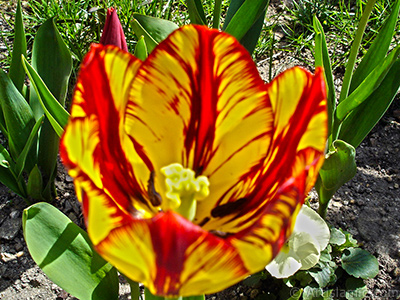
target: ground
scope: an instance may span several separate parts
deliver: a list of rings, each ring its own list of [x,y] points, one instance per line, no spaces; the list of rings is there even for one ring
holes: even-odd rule
[[[380,272],[374,279],[368,280],[368,296],[364,299],[400,299],[400,152],[400,111],[399,96],[385,115],[357,150],[356,158],[358,167],[357,175],[340,189],[334,197],[329,207],[327,221],[352,233],[365,250],[369,251],[378,258]],[[0,299],[14,300],[43,299],[49,300],[76,299],[51,282],[32,260],[24,242],[21,225],[22,210],[27,206],[23,200],[0,184]],[[80,206],[76,199],[71,178],[65,174],[61,166],[56,180],[59,196],[53,203],[75,222],[82,226]],[[220,293],[208,296],[207,299],[220,300],[227,299],[231,300],[262,299],[269,289],[261,282],[256,288],[240,284]],[[303,64],[293,55],[287,53],[274,55],[272,65],[274,74],[294,65]],[[120,299],[130,299],[128,285],[121,279]],[[261,76],[267,80],[269,61],[262,61],[258,63]],[[312,202],[316,206],[316,192],[311,192]],[[303,55],[312,57],[310,53],[301,53]],[[341,74],[336,74],[338,79]]]

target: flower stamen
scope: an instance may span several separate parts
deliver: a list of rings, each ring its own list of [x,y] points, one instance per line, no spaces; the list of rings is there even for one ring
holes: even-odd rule
[[[177,212],[192,222],[196,212],[197,201],[202,200],[209,195],[209,181],[207,177],[202,175],[202,176],[195,177],[195,173],[192,169],[185,168],[181,165],[177,163],[172,164],[162,168],[161,171],[165,176],[165,182],[167,189],[166,194],[166,198],[170,200],[168,203],[168,208]]]

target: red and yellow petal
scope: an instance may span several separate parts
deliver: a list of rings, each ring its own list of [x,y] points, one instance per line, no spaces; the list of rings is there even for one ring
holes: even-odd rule
[[[311,74],[303,69],[298,67],[287,70],[272,81],[267,87],[273,113],[273,136],[271,144],[262,166],[255,167],[253,172],[249,172],[231,189],[227,191],[219,201],[218,205],[209,209],[209,214],[200,221],[204,228],[210,230],[219,230],[232,233],[241,231],[250,226],[260,217],[264,208],[272,201],[279,187],[291,177],[297,177],[306,168],[310,168],[305,181],[306,186],[305,193],[307,193],[315,182],[318,170],[322,163],[327,135],[327,120],[325,86],[321,70],[317,70],[316,75]],[[298,160],[303,160],[304,164],[297,164]],[[297,206],[298,202],[292,205]]]
[[[303,164],[302,172],[296,177],[292,177],[287,180],[280,186],[277,192],[264,208],[258,220],[250,227],[228,238],[228,240],[233,246],[237,248],[246,267],[252,273],[260,271],[279,253],[280,249],[292,232],[296,217],[304,201],[305,195],[306,183],[309,167]]]
[[[142,62],[131,55],[115,47],[109,46],[93,45],[82,64],[71,107],[71,116],[62,139],[60,152],[64,163],[67,167],[71,176],[81,181],[91,181],[96,187],[109,195],[121,210],[127,212],[134,202],[136,209],[144,209],[151,212],[152,208],[146,198],[147,184],[150,174],[149,168],[135,150],[134,146],[125,132],[123,124],[130,87]]]
[[[198,221],[204,217],[227,190],[233,187],[249,170],[262,163],[271,142],[273,117],[269,101],[266,95],[265,87],[249,54],[232,36],[200,26],[186,26],[173,33],[155,49],[143,64],[133,84],[127,108],[126,129],[134,143],[151,161],[154,167],[157,191],[162,194],[165,189],[159,169],[173,163],[180,163],[186,168],[194,170],[197,175],[207,175],[210,181],[210,196],[198,206]]]
[[[105,240],[96,246],[97,251],[107,260],[127,276],[136,281],[141,282],[154,294],[168,296],[184,296],[197,295],[216,292],[239,281],[249,274],[235,248],[224,240],[200,228],[174,212],[170,211],[166,213],[159,213],[154,218],[145,220],[135,220],[121,227],[114,229]]]

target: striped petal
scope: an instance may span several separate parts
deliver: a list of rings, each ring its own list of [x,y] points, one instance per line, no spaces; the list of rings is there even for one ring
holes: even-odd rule
[[[152,219],[140,220],[135,221],[113,230],[104,241],[97,245],[96,250],[121,271],[132,279],[143,283],[154,294],[168,296],[186,296],[217,292],[239,281],[249,274],[235,248],[221,238],[219,238],[195,225],[176,213],[170,211],[165,213],[160,213]]]
[[[266,89],[248,52],[232,37],[218,31],[198,26],[186,26],[174,32],[154,50],[142,66],[135,79],[127,106],[126,129],[134,143],[149,159],[155,172],[156,188],[160,194],[164,194],[165,188],[161,181],[162,176],[159,171],[162,167],[175,163],[180,163],[186,168],[190,168],[198,175],[207,175],[210,181],[210,195],[207,199],[208,207],[199,206],[197,219],[200,220],[210,206],[214,206],[226,191],[233,186],[250,170],[263,161],[271,142],[273,117],[270,104],[266,94]],[[163,210],[170,208],[166,205],[162,205]]]
[[[147,181],[150,173],[143,162],[137,155],[130,140],[125,133],[123,123],[129,88],[141,64],[141,61],[113,46],[104,47],[99,45],[94,45],[83,61],[75,91],[70,120],[62,139],[60,151],[63,162],[69,169],[69,174],[74,178],[79,199],[84,200],[82,193],[90,195],[88,204],[84,203],[85,213],[89,232],[95,241],[103,239],[114,226],[118,226],[117,220],[121,219],[123,215],[129,215],[133,203],[137,203],[136,209],[143,207],[150,211],[148,201],[145,197]],[[102,220],[104,225],[98,227],[98,222],[92,222],[92,220]],[[105,196],[112,199],[112,203],[104,200]]]
[[[267,87],[273,113],[273,124],[272,142],[263,164],[249,172],[231,189],[225,193],[223,199],[220,199],[217,206],[211,207],[209,201],[199,204],[208,207],[203,210],[208,211],[209,215],[204,217],[200,223],[206,230],[217,230],[233,233],[238,232],[252,225],[262,213],[264,209],[274,197],[279,187],[292,177],[297,177],[306,168],[310,168],[305,182],[306,186],[305,193],[309,191],[315,182],[319,168],[322,164],[327,134],[327,122],[325,88],[322,72],[318,70],[314,76],[301,68],[293,68],[283,73],[272,81]],[[295,207],[299,203],[294,203]]]

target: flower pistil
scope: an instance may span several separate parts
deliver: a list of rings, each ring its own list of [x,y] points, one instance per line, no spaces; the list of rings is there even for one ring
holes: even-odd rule
[[[203,175],[195,177],[195,173],[192,169],[185,168],[181,165],[177,163],[174,163],[160,169],[165,176],[165,182],[167,190],[166,193],[166,198],[169,199],[166,209],[172,209],[192,222],[196,212],[197,201],[202,200],[209,195],[209,181],[207,177]]]

